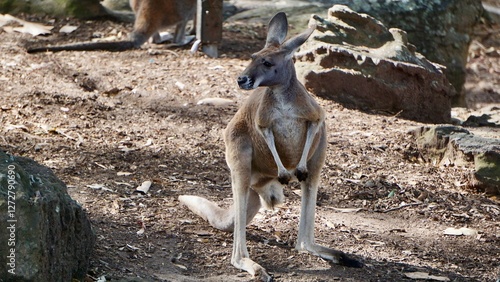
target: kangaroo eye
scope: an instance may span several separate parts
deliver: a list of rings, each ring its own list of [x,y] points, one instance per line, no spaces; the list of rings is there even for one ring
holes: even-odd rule
[[[274,65],[270,62],[268,60],[267,62],[264,58],[262,62],[265,67],[271,67]]]

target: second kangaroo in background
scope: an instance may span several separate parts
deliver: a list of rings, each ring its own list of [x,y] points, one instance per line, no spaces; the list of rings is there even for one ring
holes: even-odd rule
[[[293,61],[293,54],[308,38],[313,31],[314,27],[286,41],[288,23],[285,13],[278,13],[270,20],[265,47],[251,56],[252,60],[250,64],[238,78],[239,87],[247,90],[256,89],[235,115],[226,128],[224,138],[226,146],[226,160],[231,171],[233,206],[225,210],[205,198],[185,195],[179,196],[179,201],[185,205],[196,214],[208,221],[213,227],[226,231],[234,231],[234,238],[231,262],[236,267],[258,277],[263,281],[273,281],[271,277],[262,266],[250,259],[246,243],[246,226],[254,217],[262,205],[271,209],[284,201],[283,186],[291,180],[299,180],[301,187],[301,212],[296,247],[297,251],[306,251],[338,264],[360,268],[361,263],[348,257],[342,252],[316,244],[314,237],[315,208],[321,170],[324,164],[327,144],[325,124],[325,112],[297,79]]]
[[[50,51],[54,52],[63,51],[89,51],[96,50],[119,51],[140,48],[152,35],[156,43],[159,36],[158,33],[160,29],[176,25],[174,40],[174,44],[180,44],[184,41],[186,25],[188,21],[194,18],[197,0],[130,0],[130,5],[135,15],[134,28],[130,35],[128,40],[111,42],[85,42],[63,45],[28,48],[26,52],[31,53]]]

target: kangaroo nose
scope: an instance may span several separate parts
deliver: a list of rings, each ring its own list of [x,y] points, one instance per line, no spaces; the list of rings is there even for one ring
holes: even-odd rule
[[[246,76],[239,76],[237,79],[237,81],[240,86],[244,84],[248,81],[248,77]]]

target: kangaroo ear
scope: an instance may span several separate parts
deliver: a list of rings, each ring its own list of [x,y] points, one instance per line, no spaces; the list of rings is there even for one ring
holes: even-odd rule
[[[297,35],[293,37],[288,40],[282,45],[282,49],[287,51],[290,55],[291,54],[303,44],[309,37],[315,29],[317,25],[312,25],[314,26],[311,26],[306,30],[300,34]]]
[[[266,47],[273,45],[279,46],[283,43],[287,35],[288,27],[288,23],[286,15],[284,12],[279,12],[271,19],[268,25],[268,31],[265,48]]]

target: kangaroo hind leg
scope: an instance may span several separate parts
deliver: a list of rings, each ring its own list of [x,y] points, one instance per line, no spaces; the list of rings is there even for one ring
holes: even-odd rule
[[[306,251],[312,254],[323,258],[332,262],[333,263],[351,267],[361,267],[362,263],[350,258],[345,254],[343,252],[320,245],[315,243],[314,232],[315,212],[318,188],[320,180],[320,173],[325,159],[326,139],[323,131],[318,147],[312,157],[308,162],[309,173],[309,177],[300,183],[301,187],[301,213],[299,223],[299,229],[297,238],[296,249],[299,251]]]

